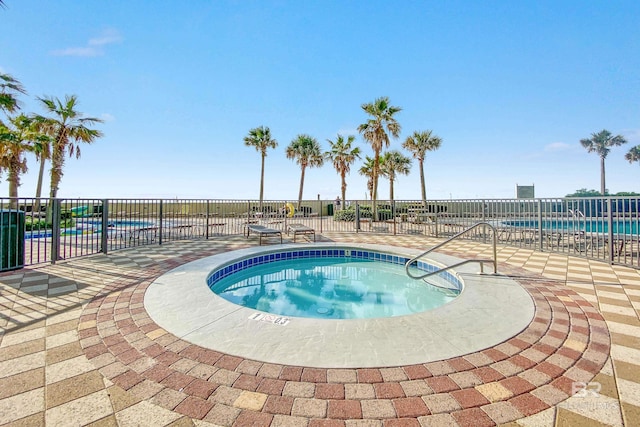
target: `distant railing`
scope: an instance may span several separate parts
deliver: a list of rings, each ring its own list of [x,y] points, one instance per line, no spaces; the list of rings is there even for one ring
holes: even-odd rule
[[[640,227],[640,198],[626,197],[601,197],[597,198],[486,199],[429,200],[425,203],[413,200],[378,201],[375,219],[370,200],[346,200],[338,206],[331,200],[305,200],[300,203],[290,200],[272,200],[260,202],[255,200],[194,199],[72,199],[0,198],[0,270],[14,269],[18,266],[45,263],[144,245],[150,245],[185,239],[206,239],[243,234],[247,223],[257,223],[286,232],[289,223],[303,223],[319,232],[346,232],[418,235],[442,238],[449,237],[478,222],[487,222],[495,228],[499,244],[578,256],[640,269],[639,231]],[[479,228],[462,237],[488,243],[490,237]]]

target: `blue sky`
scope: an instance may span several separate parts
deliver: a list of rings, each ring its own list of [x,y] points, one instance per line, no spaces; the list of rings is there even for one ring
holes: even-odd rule
[[[18,78],[29,92],[22,99],[23,112],[42,112],[35,97],[77,95],[82,113],[106,120],[98,127],[105,135],[94,144],[82,147],[82,159],[67,159],[59,197],[109,197],[258,198],[261,156],[242,142],[251,127],[269,126],[279,146],[267,154],[265,177],[265,199],[297,199],[300,168],[285,156],[285,147],[301,132],[312,135],[328,150],[327,139],[354,133],[364,154],[373,153],[355,129],[368,118],[360,106],[383,95],[402,110],[397,116],[403,132],[389,147],[396,150],[413,131],[430,129],[444,140],[441,148],[426,157],[427,198],[513,198],[515,185],[535,185],[537,197],[561,197],[580,188],[600,189],[599,157],[581,147],[579,140],[603,129],[625,136],[629,144],[614,148],[606,159],[608,190],[640,192],[640,164],[624,161],[624,153],[640,142],[640,6],[638,1],[301,1],[143,1],[5,0],[6,7],[0,10],[0,71]],[[330,163],[321,168],[307,170],[304,189],[305,199],[333,199],[340,191],[340,179]],[[396,180],[395,199],[420,198],[419,170],[415,163],[410,174]],[[348,177],[347,198],[366,198],[366,179],[357,173],[359,161]],[[38,165],[28,156],[30,171],[23,179],[20,197],[34,196]],[[388,181],[381,179],[379,198],[389,197]],[[3,175],[0,196],[9,194]]]

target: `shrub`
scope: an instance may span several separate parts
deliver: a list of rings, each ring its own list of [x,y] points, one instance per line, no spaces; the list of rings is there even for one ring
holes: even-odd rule
[[[408,213],[408,208],[407,204],[396,204],[396,214],[404,214]]]
[[[339,210],[334,212],[334,221],[355,221],[355,206],[353,205],[344,210]],[[365,205],[359,207],[360,219],[367,219],[372,218],[371,206]]]
[[[52,229],[52,224],[47,222],[44,218],[41,219],[37,218],[25,217],[25,230],[28,231],[41,230],[48,229]],[[75,226],[75,221],[71,218],[61,219],[60,226],[62,228],[67,228]]]
[[[46,220],[44,219],[40,219],[36,218],[26,217],[25,220],[25,230],[28,231],[37,230],[46,228]]]
[[[379,220],[387,220],[392,218],[392,213],[391,209],[378,209],[378,216]]]
[[[351,222],[355,220],[355,210],[349,209],[346,210],[334,211],[334,221],[346,221]]]

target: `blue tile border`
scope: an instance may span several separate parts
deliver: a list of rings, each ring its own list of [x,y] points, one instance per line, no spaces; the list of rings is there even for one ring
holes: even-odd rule
[[[340,248],[342,249],[323,249],[311,250],[307,249],[301,250],[288,250],[280,252],[253,256],[248,258],[240,259],[229,264],[224,265],[211,272],[207,277],[207,284],[210,288],[224,278],[237,272],[256,266],[284,260],[319,258],[344,258],[368,260],[393,264],[405,265],[410,258],[396,255],[366,250]],[[439,274],[447,281],[456,285],[459,290],[463,288],[459,279],[449,271],[445,271]],[[419,260],[416,264],[417,269],[427,272],[433,272],[440,268],[436,266]]]

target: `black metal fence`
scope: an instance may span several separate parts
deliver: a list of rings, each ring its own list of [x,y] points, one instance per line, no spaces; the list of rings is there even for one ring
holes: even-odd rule
[[[273,200],[259,202],[255,200],[188,199],[68,199],[0,198],[0,271],[19,268],[23,266],[49,262],[143,245],[148,245],[183,239],[206,239],[245,233],[247,224],[258,224],[286,232],[290,223],[302,223],[318,232],[350,232],[422,235],[446,238],[456,234],[480,221],[490,222],[497,230],[499,243],[541,251],[562,253],[640,268],[639,240],[640,218],[638,211],[640,198],[602,197],[597,198],[517,199],[469,199],[416,201],[412,200],[378,201],[375,210],[370,200],[348,200],[338,204],[332,201],[312,200],[301,201]],[[488,230],[480,229],[463,238],[485,241]]]

